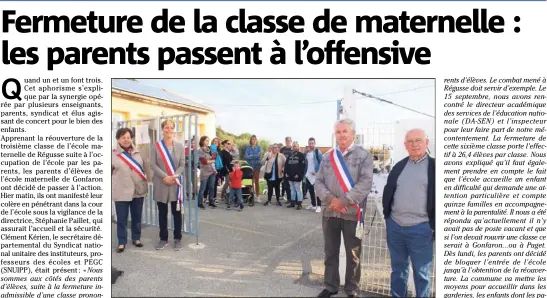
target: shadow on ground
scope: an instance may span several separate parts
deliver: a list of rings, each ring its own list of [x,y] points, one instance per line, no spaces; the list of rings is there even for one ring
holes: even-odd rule
[[[112,255],[112,265],[126,272],[112,288],[112,297],[126,297],[159,296],[163,297],[184,296],[244,297],[248,296],[261,297],[316,297],[322,289],[323,271],[323,238],[321,230],[321,215],[308,210],[273,206],[264,207],[261,203],[240,212],[236,210],[226,210],[222,203],[219,208],[200,211],[200,233],[199,242],[205,246],[201,249],[191,249],[190,244],[196,243],[196,238],[184,235],[183,240],[183,250],[175,252],[170,246],[158,252],[153,248],[158,239],[159,228],[150,226],[144,228],[141,239],[145,246],[139,249],[129,244],[123,253],[119,254],[114,251],[117,244],[115,229],[113,224]],[[169,234],[170,245],[172,245],[172,233]],[[373,296],[361,292],[361,296]],[[345,296],[342,290],[338,297]]]

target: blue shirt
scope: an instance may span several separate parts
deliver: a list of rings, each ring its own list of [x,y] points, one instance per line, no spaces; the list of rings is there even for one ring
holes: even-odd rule
[[[277,157],[276,157],[273,163],[272,168],[272,175],[270,179],[270,181],[275,181],[276,179],[276,175],[277,169],[276,171],[277,163]]]
[[[244,158],[247,162],[252,168],[256,168],[261,166],[260,158],[261,154],[261,147],[257,145],[253,148],[251,146],[247,146],[245,150],[245,154]]]

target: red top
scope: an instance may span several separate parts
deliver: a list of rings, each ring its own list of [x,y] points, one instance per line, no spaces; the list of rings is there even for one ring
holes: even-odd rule
[[[230,188],[238,189],[242,188],[242,174],[243,174],[241,170],[235,170],[235,169],[229,174],[230,180]]]
[[[189,147],[185,146],[185,156],[188,156],[189,154]],[[193,145],[191,149],[193,152],[194,148]]]

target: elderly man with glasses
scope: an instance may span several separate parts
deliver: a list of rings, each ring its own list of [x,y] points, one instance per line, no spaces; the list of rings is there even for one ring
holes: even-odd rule
[[[431,288],[430,274],[433,258],[433,246],[435,226],[435,159],[429,156],[427,152],[429,141],[422,129],[413,129],[407,132],[404,143],[409,156],[398,162],[393,168],[389,175],[383,194],[383,208],[386,226],[387,243],[391,258],[391,297],[408,297],[409,260],[412,264],[413,275],[417,297],[429,297]]]

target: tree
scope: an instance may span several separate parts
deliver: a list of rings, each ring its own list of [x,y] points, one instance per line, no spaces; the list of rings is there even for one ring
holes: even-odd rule
[[[244,133],[237,135],[230,133],[224,130],[221,126],[217,126],[216,131],[216,136],[222,140],[229,140],[233,141],[236,145],[239,151],[240,155],[240,159],[244,159],[245,149],[249,144],[249,141],[252,135],[251,133]],[[260,138],[260,136],[257,136],[258,144],[261,148],[261,157],[263,156],[270,144],[270,140]]]

